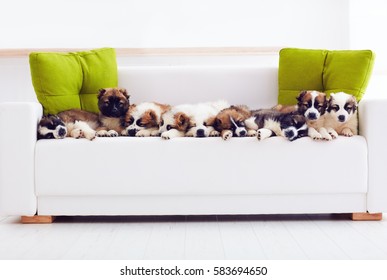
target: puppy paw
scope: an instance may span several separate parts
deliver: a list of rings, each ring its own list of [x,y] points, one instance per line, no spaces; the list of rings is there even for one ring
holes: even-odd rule
[[[161,138],[165,140],[168,140],[172,138],[170,136],[167,130],[165,133],[164,131],[161,135]]]
[[[209,136],[212,137],[216,137],[220,136],[220,133],[218,131],[214,130],[210,132]]]
[[[158,130],[153,130],[152,132],[151,130],[150,136],[155,137],[160,136],[160,134]]]
[[[101,130],[97,131],[96,135],[98,136],[96,137],[107,137],[108,131],[104,130]]]
[[[230,131],[226,131],[228,132],[223,133],[222,139],[224,140],[228,140],[232,138],[232,132]]]
[[[115,137],[119,136],[118,132],[117,132],[114,130],[109,130],[108,132],[107,130],[107,135],[105,136],[110,137]]]
[[[329,134],[332,138],[332,139],[336,139],[338,137],[338,133],[334,130],[331,130],[328,132]]]
[[[150,136],[150,132],[146,130],[141,130],[137,132],[135,136],[138,137],[148,137]]]
[[[348,128],[344,128],[342,131],[342,135],[348,137],[352,137],[354,135],[352,131],[350,131],[352,130]]]
[[[317,132],[313,132],[315,133],[310,133],[309,136],[314,140],[322,140],[323,138],[321,134]]]
[[[268,138],[272,135],[272,131],[268,129],[262,128],[257,131],[257,138],[260,142],[261,141]]]
[[[95,139],[96,135],[96,132],[94,130],[90,130],[88,131],[83,131],[83,134],[86,139],[91,140]]]
[[[82,130],[78,128],[77,129],[73,129],[70,134],[71,137],[74,138],[78,139],[82,137]]]
[[[256,137],[257,135],[257,131],[255,130],[248,130],[247,135],[249,137]]]
[[[326,133],[322,134],[322,139],[327,141],[331,141],[333,139],[331,135],[329,133]]]

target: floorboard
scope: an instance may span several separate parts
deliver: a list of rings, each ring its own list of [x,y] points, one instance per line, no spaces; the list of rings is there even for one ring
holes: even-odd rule
[[[54,223],[26,225],[20,223],[20,217],[0,217],[0,260],[25,259],[70,259],[74,260],[91,259],[127,260],[156,259],[190,259],[195,260],[236,259],[277,259],[324,260],[333,259],[337,260],[348,259],[387,259],[387,220],[354,222],[349,220],[347,215],[252,215],[248,216],[187,216],[151,217],[58,217]]]

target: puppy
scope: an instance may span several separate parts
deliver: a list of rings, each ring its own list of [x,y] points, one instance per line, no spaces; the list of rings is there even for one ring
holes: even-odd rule
[[[124,125],[126,128],[122,131],[122,135],[129,136],[145,137],[150,136],[159,136],[159,128],[161,121],[161,115],[170,110],[171,106],[157,103],[155,102],[145,102],[138,105],[130,105],[128,112],[126,114],[124,121]]]
[[[121,88],[105,88],[99,90],[98,99],[98,105],[100,112],[99,117],[99,121],[101,125],[97,130],[97,136],[102,137],[114,137],[119,135],[126,128],[122,126],[122,120],[125,116],[129,108],[130,104],[129,100],[130,96],[125,89]]]
[[[171,109],[162,115],[162,119],[159,131],[163,139],[168,139],[176,137],[182,137],[186,136],[191,137],[200,137],[219,136],[219,132],[215,130],[213,126],[216,115],[222,110],[230,106],[226,101],[220,100],[221,101],[195,104],[185,104],[172,107]]]
[[[219,132],[223,140],[227,140],[234,136],[237,137],[252,136],[256,136],[257,134],[256,130],[250,128],[248,120],[252,117],[251,112],[247,106],[241,105],[236,106],[232,106],[222,110],[217,115],[214,122],[213,126],[215,130]]]
[[[357,102],[354,96],[343,92],[339,92],[337,93],[332,93],[328,102],[327,115],[325,119],[325,127],[327,127],[329,133],[335,138],[339,135],[343,135],[349,137],[359,134],[358,133]]]
[[[326,109],[327,109],[327,99],[325,93],[316,91],[302,91],[297,98],[297,108],[299,113],[305,116],[309,128],[308,131],[308,135],[315,140],[322,140],[320,139],[328,140],[332,140],[332,137],[324,126]]]
[[[307,121],[305,117],[297,112],[283,113],[273,109],[262,109],[251,112],[255,118],[255,122],[257,130],[257,139],[260,141],[273,136],[282,136],[287,138],[288,140],[293,141],[299,138],[304,137],[308,135],[308,130]]]
[[[77,109],[72,109],[58,113],[58,115],[52,115],[44,116],[39,123],[38,128],[38,139],[61,139],[65,137],[82,138],[93,140],[96,136],[96,130],[99,126],[98,115],[93,113]]]

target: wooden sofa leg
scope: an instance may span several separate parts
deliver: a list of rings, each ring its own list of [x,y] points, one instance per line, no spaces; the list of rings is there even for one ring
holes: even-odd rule
[[[362,213],[352,213],[352,220],[355,221],[378,221],[382,220],[382,213],[371,213],[366,212]]]
[[[54,216],[44,216],[36,215],[34,216],[21,216],[21,223],[26,224],[48,224],[53,222],[55,218]]]

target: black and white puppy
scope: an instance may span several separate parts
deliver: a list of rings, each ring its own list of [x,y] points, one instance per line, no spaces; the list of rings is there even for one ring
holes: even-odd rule
[[[257,130],[257,139],[260,141],[273,136],[281,136],[286,138],[291,141],[293,141],[299,138],[304,137],[308,135],[308,128],[305,117],[297,112],[285,113],[280,112],[274,109],[262,109],[251,112],[254,118]]]
[[[325,119],[325,126],[330,134],[334,137],[336,137],[339,135],[343,135],[349,137],[359,134],[358,133],[357,102],[354,96],[343,92],[339,92],[337,93],[332,93],[328,102],[327,115]]]

